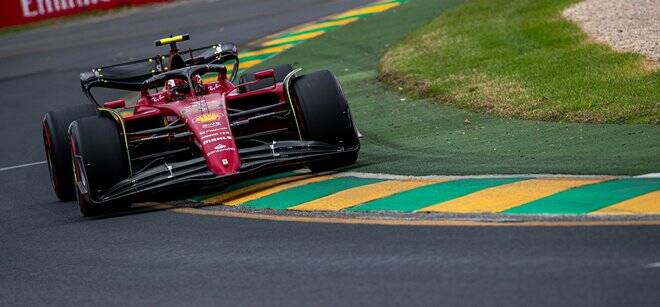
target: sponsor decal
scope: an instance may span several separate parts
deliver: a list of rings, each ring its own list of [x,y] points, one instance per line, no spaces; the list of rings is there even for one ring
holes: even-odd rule
[[[210,137],[215,137],[219,135],[219,133],[215,132],[217,133],[214,133],[206,135],[201,136],[201,138],[199,139],[203,140]]]
[[[211,123],[204,124],[203,123],[202,128],[209,128],[214,127],[221,126],[221,123],[219,122],[213,122]]]
[[[227,146],[223,144],[219,144],[215,146],[214,149],[217,150],[223,149],[227,147]]]
[[[226,127],[221,127],[219,128],[215,128],[202,131],[199,132],[200,135],[203,135],[220,131],[227,130],[229,129]],[[222,133],[225,134],[229,134],[228,130]]]
[[[219,83],[213,83],[208,86],[209,90],[210,91],[214,91],[220,88],[221,88],[222,85]]]
[[[203,140],[212,137],[214,137],[222,135],[229,135],[231,134],[227,131],[218,131],[220,132],[215,132],[210,134],[202,135],[200,139]]]
[[[208,106],[205,99],[201,99],[201,100],[191,102],[190,104],[180,109],[183,114],[193,113],[191,112],[197,111],[201,112],[205,110],[208,111]]]
[[[221,137],[216,137],[208,139],[203,141],[203,145],[204,145],[215,142],[227,140],[231,140],[233,139],[229,136],[219,136]]]
[[[217,154],[223,152],[229,151],[233,151],[237,150],[233,147],[226,147],[228,148],[216,149],[211,151],[206,154],[207,157],[209,157],[215,154]]]
[[[211,109],[215,109],[223,107],[223,103],[220,101],[214,101],[208,102],[204,99],[194,101],[189,104],[181,109],[182,113],[188,113],[194,111],[202,111]]]
[[[195,111],[201,111],[200,109],[195,106],[188,106],[183,108],[182,108],[180,112],[185,115],[191,113]]]
[[[165,95],[163,94],[159,94],[152,96],[151,99],[153,103],[159,103],[165,100]]]
[[[213,122],[219,120],[221,116],[220,113],[218,113],[212,112],[214,113],[209,113],[197,116],[195,119],[195,122],[200,123],[206,123]]]

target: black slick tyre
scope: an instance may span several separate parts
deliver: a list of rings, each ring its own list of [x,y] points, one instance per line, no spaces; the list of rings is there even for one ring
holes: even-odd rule
[[[312,171],[322,171],[344,166],[354,163],[358,158],[359,140],[348,104],[340,85],[334,74],[327,70],[323,70],[304,75],[292,81],[292,94],[300,117],[298,120],[305,140],[320,141],[341,147],[349,151],[339,154],[330,159],[310,163],[309,166]]]
[[[75,200],[75,189],[68,137],[68,129],[71,122],[80,118],[95,115],[97,111],[95,106],[90,104],[67,107],[61,110],[53,111],[46,113],[42,121],[42,133],[46,156],[50,174],[51,182],[55,193],[58,198],[63,201]]]
[[[285,77],[294,70],[293,66],[289,64],[281,64],[273,67],[262,69],[249,70],[242,74],[239,78],[239,85],[247,82],[256,81],[254,73],[270,69],[274,69],[275,82],[283,82]],[[261,89],[273,86],[274,84],[272,78],[267,78],[259,81],[254,84],[238,87],[240,92],[247,92]]]
[[[73,161],[78,203],[82,214],[86,216],[95,215],[101,213],[126,208],[126,203],[105,203],[101,205],[96,204],[103,193],[120,181],[128,177],[129,173],[128,161],[122,149],[123,143],[118,131],[117,125],[111,118],[94,116],[80,119],[73,122],[70,127],[69,137]]]

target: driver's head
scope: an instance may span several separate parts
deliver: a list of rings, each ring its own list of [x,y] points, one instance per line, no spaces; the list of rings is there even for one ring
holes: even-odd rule
[[[189,95],[190,88],[187,83],[183,80],[177,79],[170,79],[165,83],[164,90],[170,95],[171,99],[176,99],[176,98]]]
[[[194,74],[191,79],[193,83],[195,91],[196,94],[199,95],[205,94],[205,88],[203,84],[203,80],[201,76],[198,74]]]
[[[171,91],[177,84],[175,79],[171,79],[167,81],[164,88],[167,91]]]

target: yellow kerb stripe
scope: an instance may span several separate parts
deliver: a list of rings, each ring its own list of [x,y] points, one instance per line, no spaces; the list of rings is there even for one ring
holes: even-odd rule
[[[595,215],[602,214],[660,214],[660,191],[654,191],[613,205],[590,213]]]
[[[308,178],[313,175],[303,175],[280,178],[270,180],[263,182],[258,183],[245,187],[203,200],[203,203],[211,204],[215,204],[222,203],[226,201],[231,200],[253,193],[266,189],[271,188],[278,185]]]
[[[237,206],[243,203],[260,198],[282,191],[311,183],[332,179],[334,177],[328,176],[316,176],[286,183],[278,184],[271,187],[260,190],[228,200],[223,204],[230,206]]]
[[[262,60],[252,60],[248,61],[242,62],[240,64],[240,69],[245,69],[250,68],[262,62]]]
[[[420,211],[463,213],[491,213],[503,211],[571,188],[599,182],[606,180],[604,177],[599,179],[531,179],[494,187],[486,189],[454,199],[418,210]]]
[[[296,29],[292,32],[301,32],[314,30],[332,26],[339,26],[348,24],[358,20],[360,19],[356,17],[354,18],[350,18],[339,20],[334,20],[308,25],[298,29]]]
[[[336,16],[332,16],[331,18],[337,18],[348,17],[366,14],[375,13],[381,12],[400,5],[400,3],[396,2],[386,4],[367,7],[351,10],[347,12],[340,14]]]
[[[279,44],[292,42],[300,40],[305,40],[313,38],[321,35],[325,33],[324,31],[319,31],[317,32],[313,32],[301,34],[284,38],[271,40],[264,43],[263,42],[263,46],[267,46]]]
[[[284,51],[294,46],[295,45],[284,45],[280,46],[268,48],[267,48],[255,51],[251,51],[239,54],[241,58],[264,54],[277,53]]]
[[[408,190],[434,183],[440,182],[446,180],[389,180],[349,189],[296,206],[288,209],[302,211],[337,211],[348,208],[377,199],[385,197]]]

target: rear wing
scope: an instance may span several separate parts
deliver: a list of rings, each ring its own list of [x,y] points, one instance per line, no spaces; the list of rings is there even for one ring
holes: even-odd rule
[[[158,55],[154,57],[108,66],[96,68],[80,74],[81,86],[83,92],[93,104],[100,105],[91,93],[91,89],[97,87],[116,89],[139,92],[144,81],[158,74],[168,71],[168,64],[172,55]],[[231,61],[235,61],[231,80],[234,81],[239,63],[238,53],[235,43],[224,42],[219,44],[194,49],[190,49],[174,55],[182,58],[185,66],[199,65],[204,64],[221,64]]]

